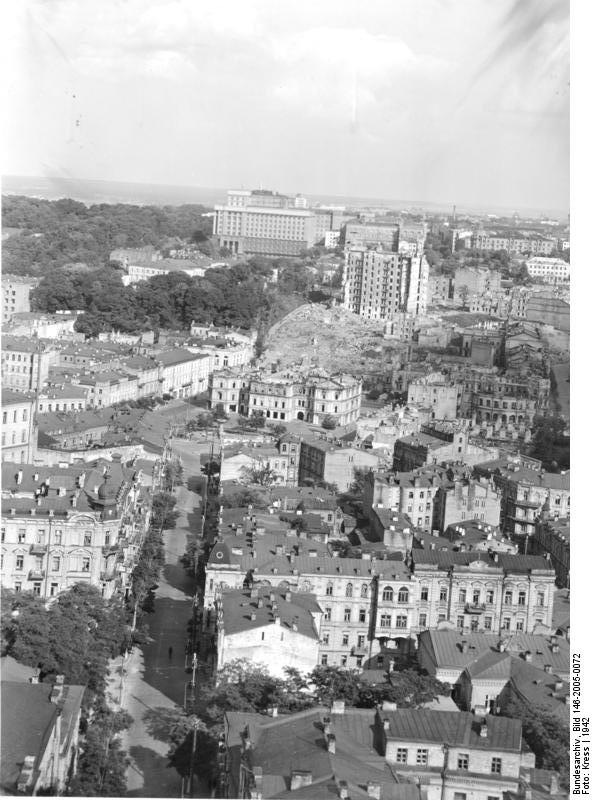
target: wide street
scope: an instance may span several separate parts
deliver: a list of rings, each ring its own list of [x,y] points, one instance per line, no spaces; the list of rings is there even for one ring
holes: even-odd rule
[[[133,718],[133,724],[122,735],[122,747],[128,751],[131,763],[127,771],[127,796],[146,797],[180,797],[182,793],[181,779],[176,770],[168,765],[170,723],[182,713],[186,687],[191,676],[185,672],[185,647],[188,622],[191,618],[194,583],[192,576],[188,576],[179,559],[185,552],[189,530],[195,531],[201,521],[200,511],[201,499],[199,494],[182,486],[177,491],[179,516],[176,529],[164,531],[165,551],[165,564],[155,596],[155,612],[144,617],[150,628],[150,641],[140,648],[136,647],[127,662],[123,690],[123,706]],[[207,788],[195,785],[194,792],[199,796],[208,796]]]

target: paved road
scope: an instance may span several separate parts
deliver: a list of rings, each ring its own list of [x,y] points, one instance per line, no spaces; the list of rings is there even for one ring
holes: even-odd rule
[[[181,797],[181,779],[176,770],[168,765],[168,758],[170,721],[182,713],[185,688],[188,676],[185,670],[186,626],[192,615],[193,579],[188,577],[179,560],[185,550],[189,529],[194,530],[199,518],[200,495],[181,487],[178,491],[178,509],[181,513],[174,530],[165,532],[165,564],[156,594],[155,613],[148,616],[151,641],[141,648],[135,648],[128,661],[123,693],[123,705],[133,718],[133,724],[122,736],[122,743],[132,761],[127,772],[128,796],[143,797]],[[169,647],[174,650],[169,658]]]

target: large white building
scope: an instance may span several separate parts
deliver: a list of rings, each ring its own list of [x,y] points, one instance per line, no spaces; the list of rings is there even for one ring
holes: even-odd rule
[[[569,283],[570,279],[570,264],[562,259],[538,256],[534,256],[526,261],[526,267],[530,277],[540,279],[546,283],[555,284]]]
[[[347,309],[366,318],[380,320],[390,320],[400,312],[407,312],[415,316],[426,313],[429,265],[425,256],[409,256],[396,253],[362,247],[349,247],[345,251],[344,285],[344,304]]]

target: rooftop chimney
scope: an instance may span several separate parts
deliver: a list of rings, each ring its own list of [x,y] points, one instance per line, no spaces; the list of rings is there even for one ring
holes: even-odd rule
[[[16,481],[17,485],[20,485],[22,483],[23,477],[23,470],[21,469],[19,469],[16,476]]]
[[[532,653],[529,651],[525,651],[524,654],[524,660],[529,663],[532,662]]]
[[[381,707],[383,711],[396,711],[397,709],[397,703],[392,701],[383,701]]]
[[[272,717],[277,717],[278,715],[278,707],[279,706],[275,705],[270,707],[267,710],[268,715]]]
[[[390,729],[390,722],[388,719],[384,719],[383,722],[383,728],[385,732],[388,732]]]
[[[291,602],[291,596],[292,598],[291,591],[287,590],[285,596],[285,601],[287,602]]]
[[[544,667],[544,671],[547,673],[551,673],[552,669],[552,666],[549,664],[545,664]]]
[[[346,781],[340,780],[338,784],[339,796],[340,800],[347,800],[349,797],[348,785]]]
[[[327,742],[327,751],[332,754],[335,754],[336,750],[336,738],[334,734],[331,733],[326,736]]]
[[[554,690],[557,691],[561,690],[563,687],[563,681],[559,680],[555,682],[554,686]]]
[[[557,643],[553,643],[551,646],[551,652],[555,654],[559,652],[559,647]]]
[[[488,733],[487,728],[487,724],[486,720],[483,720],[481,724],[479,733],[480,737],[485,738],[487,737]]]
[[[464,654],[468,652],[468,642],[466,641],[462,641],[461,644],[461,652]]]
[[[250,616],[251,620],[251,621],[255,621],[257,617],[256,612],[254,611],[252,611]]]
[[[257,601],[257,607],[260,608],[263,606],[263,600],[260,596]]]

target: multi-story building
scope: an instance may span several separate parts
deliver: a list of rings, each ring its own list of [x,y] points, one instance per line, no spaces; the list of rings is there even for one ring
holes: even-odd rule
[[[556,582],[559,587],[570,587],[570,518],[557,518],[552,520],[548,519],[548,508],[535,523],[535,531],[529,540],[527,546],[527,553],[549,554],[556,574]]]
[[[297,374],[289,372],[269,374],[255,373],[247,374],[237,371],[225,370],[211,374],[209,381],[209,407],[214,408],[221,403],[226,412],[240,413],[249,416],[261,411],[270,420],[286,421],[303,420],[319,425],[327,417],[332,417],[339,426],[356,421],[360,412],[363,381],[344,374],[330,376],[326,373],[316,372]]]
[[[226,204],[215,206],[215,215],[213,232],[221,247],[229,251],[234,255],[253,254],[274,256],[299,255],[302,250],[312,247],[315,243],[319,234],[316,214],[302,206],[302,202],[297,203],[295,198],[282,195],[266,190],[254,190],[252,191],[229,191]]]
[[[532,322],[541,322],[566,332],[570,332],[570,303],[560,297],[556,297],[551,294],[554,290],[547,292],[538,292],[531,295],[525,305],[525,311],[523,315],[528,320]]]
[[[544,283],[555,284],[562,284],[569,283],[570,279],[570,264],[562,259],[537,256],[529,258],[526,262],[526,267],[530,277],[542,280]]]
[[[320,622],[323,612],[313,595],[273,587],[254,587],[250,589],[228,590],[221,592],[216,601],[217,615],[217,672],[232,660],[246,658],[255,662],[265,664],[271,674],[281,678],[285,677],[284,668],[293,667],[307,675],[318,663]]]
[[[87,393],[89,408],[101,408],[122,402],[136,400],[138,396],[138,379],[136,375],[131,375],[126,372],[106,369],[101,371],[92,372],[79,378],[79,384]]]
[[[27,338],[4,335],[2,341],[2,387],[23,391],[36,391],[40,389],[47,379],[50,365],[57,363],[58,359],[58,350],[45,342],[37,341]]]
[[[61,312],[54,314],[50,314],[39,312],[20,312],[13,315],[9,327],[11,334],[17,336],[25,336],[38,338],[57,339],[64,337],[73,338],[84,338],[82,334],[75,333],[75,326],[78,316],[78,312]]]
[[[131,573],[148,524],[149,504],[142,493],[138,475],[115,459],[111,462],[101,461],[62,468],[33,466],[6,462],[2,464],[2,584],[15,591],[30,591],[44,598],[53,597],[81,580],[100,588],[105,597],[128,590]]]
[[[204,275],[207,269],[218,266],[225,266],[224,262],[215,263],[205,256],[197,259],[195,255],[192,259],[184,259],[164,258],[154,261],[136,263],[132,261],[126,266],[127,274],[123,276],[122,281],[124,285],[129,285],[144,281],[156,276],[181,272],[192,277],[200,277]]]
[[[352,246],[345,249],[344,282],[344,304],[347,309],[368,319],[389,320],[398,312],[405,311],[415,316],[425,314],[427,306],[427,289],[429,273],[429,264],[424,256],[404,256],[400,254],[381,250]]]
[[[449,380],[443,373],[434,372],[426,376],[409,383],[407,390],[407,402],[422,406],[429,407],[432,419],[444,420],[457,418],[462,394],[462,386]]]
[[[556,248],[556,243],[554,239],[548,239],[543,237],[507,236],[499,235],[480,230],[475,233],[471,240],[471,248],[481,250],[505,251],[511,254],[519,254],[550,255]]]
[[[435,420],[422,425],[420,433],[400,438],[394,444],[393,467],[395,471],[407,471],[426,466],[462,462],[469,465],[477,463],[487,458],[489,453],[497,454],[497,449],[484,447],[480,443],[472,441],[469,435],[468,420],[441,421]]]
[[[334,442],[321,439],[303,439],[301,444],[299,474],[299,483],[303,484],[308,480],[323,481],[329,484],[335,484],[341,492],[346,491],[354,481],[356,476],[356,470],[365,470],[376,469],[381,465],[380,457],[370,451],[354,447],[344,446],[340,441]]]
[[[56,675],[54,684],[40,683],[38,670],[27,680],[22,673],[28,670],[15,662],[11,665],[3,664],[2,678],[0,686],[4,734],[1,745],[2,773],[0,788],[3,795],[16,795],[25,796],[50,795],[57,796],[66,794],[68,783],[76,774],[79,751],[79,736],[82,704],[86,687],[82,685],[68,685],[64,683],[64,675]]]
[[[156,357],[161,369],[160,376],[163,394],[167,393],[177,397],[189,397],[207,390],[210,371],[210,360],[208,356],[200,353],[194,353],[178,347],[177,349],[160,351]]]
[[[38,279],[32,277],[3,274],[1,279],[2,297],[2,318],[4,323],[10,322],[14,314],[21,312],[28,312],[31,310],[30,305],[30,293],[39,283]]]
[[[436,627],[441,623],[451,623],[460,630],[495,633],[503,635],[519,632],[532,633],[552,626],[555,574],[551,562],[544,557],[470,551],[418,550],[412,550],[412,568],[414,577],[419,585],[416,608],[418,630]]]
[[[358,221],[351,221],[346,224],[345,229],[345,245],[349,247],[374,248],[380,248],[387,251],[393,252],[397,252],[399,235],[399,228],[398,224],[385,222],[362,223]]]
[[[86,409],[87,405],[87,398],[89,391],[87,387],[69,383],[63,383],[63,384],[46,387],[39,393],[37,400],[37,409],[39,413],[43,413],[55,411],[82,411]]]
[[[434,505],[433,528],[441,532],[445,531],[450,525],[476,519],[483,525],[498,526],[500,521],[501,501],[501,495],[495,488],[492,480],[482,479],[476,480],[466,476],[458,476],[447,484],[443,484],[438,491]]]
[[[139,355],[135,355],[120,361],[119,371],[129,374],[132,379],[137,379],[137,392],[136,399],[149,396],[159,396],[162,392],[161,369],[154,357],[150,357]]]
[[[26,463],[32,461],[35,453],[37,431],[35,421],[35,409],[36,399],[34,393],[19,392],[6,388],[2,388],[1,402],[2,406],[2,443],[1,456],[2,462]]]
[[[511,534],[517,542],[523,541],[534,534],[537,519],[546,508],[550,518],[557,519],[570,516],[570,475],[569,470],[559,474],[544,472],[539,469],[512,463],[505,460],[496,460],[479,464],[475,468],[476,474],[491,478],[501,495],[501,514],[500,523],[503,530]]]
[[[447,275],[429,275],[428,282],[428,305],[433,305],[450,300],[451,282],[451,278]]]
[[[525,769],[534,767],[534,754],[522,751],[522,721],[503,717],[489,717],[483,720],[467,712],[401,709],[400,710],[377,710],[374,728],[377,733],[377,747],[397,777],[397,781],[418,782],[427,790],[427,797],[447,800],[500,800],[504,797],[519,796],[518,791],[523,789]]]
[[[486,269],[468,268],[460,268],[455,271],[454,280],[454,300],[465,299],[472,295],[482,295],[488,292],[496,292],[500,290],[501,282],[501,275],[498,271]]]
[[[285,485],[289,487],[294,487],[298,486],[300,458],[301,442],[301,437],[289,434],[282,436],[278,444],[278,448],[281,455],[286,457],[287,462],[285,476]]]

